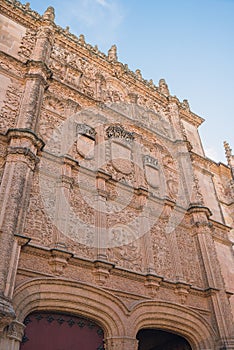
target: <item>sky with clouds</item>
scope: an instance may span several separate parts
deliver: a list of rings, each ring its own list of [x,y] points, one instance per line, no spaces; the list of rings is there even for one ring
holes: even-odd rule
[[[117,45],[119,62],[127,63],[131,70],[141,69],[142,74],[145,79],[152,79],[157,85],[160,78],[166,78],[171,94],[177,96],[180,100],[188,99],[192,111],[203,117],[205,121],[199,130],[207,156],[216,161],[226,162],[223,147],[223,141],[227,140],[234,151],[234,0],[100,0],[30,0],[31,8],[42,14],[48,6],[54,6],[56,15],[56,23],[63,27],[69,26],[72,33],[77,35],[84,34],[87,42],[93,45],[97,44],[100,50],[106,53],[113,43]]]

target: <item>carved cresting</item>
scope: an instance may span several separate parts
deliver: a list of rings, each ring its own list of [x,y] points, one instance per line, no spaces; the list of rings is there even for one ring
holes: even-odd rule
[[[77,137],[79,134],[87,136],[93,139],[95,139],[96,133],[95,129],[91,127],[86,124],[77,124],[76,127],[76,131]]]
[[[129,132],[124,129],[123,126],[119,125],[110,125],[106,130],[106,134],[108,138],[117,138],[122,139],[128,142],[132,142],[134,139],[134,134],[133,132]]]

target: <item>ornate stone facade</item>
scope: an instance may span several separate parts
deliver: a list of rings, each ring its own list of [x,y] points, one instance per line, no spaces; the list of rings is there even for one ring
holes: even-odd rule
[[[156,86],[142,77],[140,70],[133,72],[118,61],[116,45],[112,46],[106,55],[85,42],[84,36],[77,37],[54,24],[54,9],[49,7],[42,16],[16,0],[1,0],[0,72],[1,78],[0,101],[0,196],[1,204],[0,227],[0,349],[23,350],[27,335],[27,321],[31,315],[54,312],[92,320],[103,330],[105,350],[142,350],[140,330],[153,329],[178,334],[178,348],[169,342],[163,349],[233,349],[234,279],[232,242],[234,238],[234,156],[227,142],[225,146],[228,164],[216,163],[205,157],[197,129],[204,120],[191,111],[187,100],[181,101],[172,96],[164,79]],[[159,349],[158,341],[151,349]]]

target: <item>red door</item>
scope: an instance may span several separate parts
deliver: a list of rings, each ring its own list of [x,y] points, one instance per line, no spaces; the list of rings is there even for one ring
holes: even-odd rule
[[[33,313],[26,317],[24,324],[26,325],[25,332],[20,348],[20,350],[103,350],[103,330],[94,322],[85,318],[52,312]]]

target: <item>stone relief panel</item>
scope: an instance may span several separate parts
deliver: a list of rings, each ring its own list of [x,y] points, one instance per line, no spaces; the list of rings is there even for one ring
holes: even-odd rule
[[[5,71],[5,74],[8,75],[10,71],[11,75],[15,75],[18,77],[24,78],[25,73],[27,68],[20,63],[22,62],[16,61],[11,57],[9,56],[5,56],[0,50],[0,66],[3,71]],[[2,74],[1,79],[3,82],[2,86],[0,87],[5,87],[4,81],[4,77]]]
[[[34,173],[34,179],[33,184],[31,189],[29,205],[28,207],[25,226],[24,231],[24,235],[28,236],[32,239],[32,243],[39,244],[43,246],[51,246],[54,241],[55,233],[53,225],[49,219],[45,211],[44,205],[41,197],[41,193],[40,188],[38,173]],[[50,179],[47,179],[47,192],[50,199],[50,205],[55,207],[55,196],[53,192],[53,187]]]
[[[89,258],[91,259],[95,257],[95,251],[96,241],[95,218],[95,208],[92,204],[93,196],[90,192],[85,190],[82,185],[78,187],[74,186],[70,192],[70,200],[69,198],[70,206],[69,218],[68,221],[66,238],[64,235],[64,240],[66,245],[71,252],[75,252],[78,256],[83,257]]]
[[[201,288],[205,286],[202,280],[202,275],[201,268],[195,240],[191,233],[191,227],[185,227],[182,225],[176,229],[176,235],[177,241],[180,257],[181,264],[185,281],[190,284]]]
[[[173,138],[172,127],[169,122],[166,109],[161,104],[161,106],[151,97],[142,97],[137,100],[137,104],[135,107],[134,114],[130,115],[134,121],[137,121],[140,125],[145,126],[149,129],[156,133],[171,139]]]
[[[107,201],[106,206],[107,215],[106,216],[106,223],[108,232],[108,236],[110,248],[108,248],[108,260],[115,263],[116,265],[130,270],[139,271],[143,271],[143,259],[142,246],[143,242],[141,237],[139,212],[126,203],[126,192],[124,197],[124,191],[118,190],[117,193],[119,204],[115,197],[113,202],[111,199]],[[132,201],[136,200],[133,196]]]
[[[121,267],[125,269],[130,270],[141,272],[143,271],[143,266],[142,241],[134,231],[129,228],[129,226],[119,223],[112,228],[110,233],[112,237],[112,240],[116,246],[112,248],[108,248],[108,260],[112,262],[117,266]]]
[[[165,225],[165,224],[162,220],[158,220],[157,225],[153,226],[150,233],[151,235],[154,262],[156,274],[170,280],[174,280],[175,278],[175,273],[173,265],[172,253],[170,247],[169,241],[166,234],[164,229]]]
[[[60,80],[65,81],[69,84],[75,87],[86,95],[95,99],[101,100],[114,110],[126,114],[128,118],[132,118],[133,120],[166,137],[172,138],[172,129],[168,119],[166,107],[161,106],[152,96],[139,95],[134,91],[133,93],[129,93],[128,87],[110,75],[113,73],[100,72],[98,67],[87,57],[83,57],[74,52],[70,52],[57,43],[53,47],[51,58],[51,68],[54,72],[54,76]],[[133,110],[129,103],[134,103],[134,108]],[[134,94],[134,98],[130,97]]]
[[[32,52],[34,48],[36,41],[36,31],[31,29],[27,29],[25,34],[22,38],[19,49],[18,54],[21,58],[25,61],[30,58]]]
[[[232,201],[233,197],[231,189],[231,179],[223,176],[222,177],[215,174],[213,178],[214,183],[215,187],[219,200],[225,203],[228,203]]]
[[[62,99],[52,95],[47,94],[44,99],[43,104],[44,108],[56,113],[62,116],[64,115],[65,111],[65,101],[62,100]]]
[[[17,117],[19,112],[20,104],[22,96],[23,90],[23,86],[16,82],[11,82],[6,91],[4,101],[3,99],[3,104],[0,110],[0,132],[5,133],[8,129],[9,128],[14,128],[16,124]]]
[[[39,121],[39,134],[42,139],[46,142],[54,135],[59,132],[60,128],[59,129],[60,124],[62,126],[63,122],[67,119],[72,115],[75,114],[80,107],[78,103],[70,99],[66,99],[62,98],[58,93],[56,98],[55,94],[47,93],[44,98]]]
[[[2,74],[0,76],[1,81],[0,92],[0,108],[2,108],[4,104],[4,100],[6,99],[6,93],[8,88],[11,83],[11,79],[8,77]]]
[[[102,74],[98,72],[98,68],[93,64],[91,64],[88,58],[79,56],[77,53],[69,51],[64,48],[56,43],[53,47],[51,56],[50,67],[55,75],[58,79],[67,83],[73,86],[88,96],[98,98],[102,97],[102,92],[105,87],[105,80]]]
[[[95,233],[94,230],[94,214],[93,210],[85,201],[86,196],[82,196],[76,188],[71,190],[71,197],[66,199],[70,202],[70,210],[65,217],[66,223],[62,226],[65,228],[62,233],[59,229],[57,223],[58,220],[62,219],[62,216],[58,217],[59,212],[56,192],[54,188],[57,188],[56,180],[46,175],[40,174],[40,181],[37,173],[35,174],[32,188],[30,196],[30,200],[26,218],[26,221],[24,234],[32,239],[32,243],[39,244],[39,245],[53,248],[57,246],[58,243],[63,245],[63,249],[67,249],[68,251],[81,257],[94,258],[94,249],[90,248]],[[50,171],[53,172],[54,167],[52,163]],[[43,201],[44,196],[48,196],[46,202]],[[41,188],[44,182],[45,187],[42,192]],[[82,226],[83,222],[87,225]],[[85,228],[86,232],[81,231]],[[80,225],[77,224],[79,221]]]
[[[109,105],[111,104],[112,107],[118,111],[120,101],[121,102],[126,101],[128,93],[126,88],[116,79],[112,78],[107,78],[106,81],[106,90],[103,95],[103,100]]]
[[[38,134],[40,138],[42,138],[45,143],[46,143],[50,140],[52,136],[56,137],[57,130],[59,130],[58,128],[60,125],[65,119],[64,117],[61,117],[51,112],[44,109],[43,110],[42,108],[40,117],[39,122]]]

